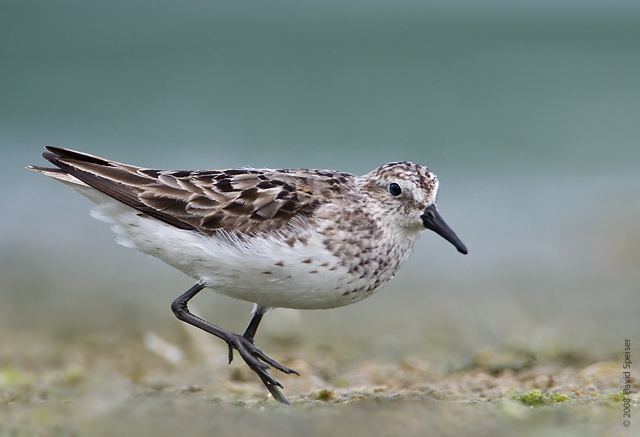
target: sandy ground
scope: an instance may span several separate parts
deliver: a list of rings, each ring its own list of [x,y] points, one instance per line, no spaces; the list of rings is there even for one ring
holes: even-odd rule
[[[573,356],[552,356],[542,351],[520,350],[479,350],[462,363],[435,363],[408,356],[391,359],[362,360],[325,345],[301,345],[289,340],[266,338],[261,347],[280,362],[299,371],[301,376],[276,374],[293,406],[288,407],[275,402],[258,380],[238,358],[230,365],[225,362],[226,346],[190,328],[167,339],[155,333],[120,330],[111,333],[79,332],[64,334],[39,330],[2,331],[0,338],[0,436],[151,435],[261,435],[265,436],[388,435],[539,435],[638,435],[640,424],[638,409],[640,381],[631,379],[629,428],[624,426],[621,363],[605,361],[594,362]]]

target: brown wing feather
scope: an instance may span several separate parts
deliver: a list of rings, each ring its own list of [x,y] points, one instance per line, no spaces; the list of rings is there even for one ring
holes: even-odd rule
[[[232,232],[251,234],[282,229],[296,216],[312,219],[317,208],[325,202],[329,190],[334,198],[341,197],[342,190],[351,188],[352,174],[312,170],[298,170],[294,173],[287,170],[253,170],[166,171],[140,168],[65,149],[46,147],[50,152],[42,155],[62,170],[94,188],[150,216],[182,229],[196,230],[211,236],[221,229]]]
[[[195,227],[172,216],[145,205],[139,198],[142,183],[153,183],[154,179],[150,177],[142,178],[136,178],[135,167],[122,164],[75,151],[47,146],[48,150],[53,153],[43,153],[43,157],[68,174],[75,177],[93,188],[142,212],[181,229],[195,230]],[[137,185],[132,185],[131,182],[137,182]],[[129,176],[124,175],[129,172]]]

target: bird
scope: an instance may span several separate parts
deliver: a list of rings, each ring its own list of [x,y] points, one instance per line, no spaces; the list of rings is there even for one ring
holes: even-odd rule
[[[282,385],[268,373],[273,368],[285,374],[300,374],[271,358],[255,346],[255,336],[262,318],[273,308],[328,309],[349,305],[369,297],[392,279],[411,254],[423,229],[431,230],[449,242],[462,254],[468,254],[467,248],[443,219],[436,206],[439,183],[434,173],[423,165],[405,161],[387,163],[362,176],[331,170],[293,169],[157,170],[125,164],[69,149],[48,146],[42,156],[56,167],[27,167],[70,186],[97,204],[91,213],[94,218],[110,223],[119,243],[160,259],[196,280],[196,284],[173,300],[171,308],[176,318],[226,341],[230,364],[235,350],[278,402],[291,404],[281,391]],[[188,302],[203,289],[210,289],[217,293],[254,304],[251,319],[243,334],[233,333],[195,315],[188,309]]]

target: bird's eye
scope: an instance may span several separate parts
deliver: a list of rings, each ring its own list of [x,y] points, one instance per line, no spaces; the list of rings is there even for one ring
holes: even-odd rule
[[[389,191],[392,196],[399,196],[402,192],[401,187],[396,183],[391,183],[389,187]]]

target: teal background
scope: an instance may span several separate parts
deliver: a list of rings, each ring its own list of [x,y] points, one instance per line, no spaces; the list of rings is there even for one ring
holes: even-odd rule
[[[360,360],[414,355],[437,362],[464,362],[473,351],[513,344],[535,349],[552,343],[593,360],[617,360],[626,337],[640,342],[640,297],[640,5],[637,1],[447,2],[436,1],[216,2],[123,1],[3,1],[0,5],[0,186],[0,328],[71,336],[94,332],[171,332],[180,329],[169,308],[170,301],[194,281],[157,261],[115,244],[107,226],[88,217],[89,202],[64,186],[24,168],[28,164],[44,165],[39,155],[46,145],[71,148],[123,162],[166,169],[207,169],[240,167],[327,168],[362,174],[388,161],[409,160],[428,165],[440,178],[439,210],[470,249],[465,258],[433,233],[425,233],[410,261],[391,284],[372,298],[351,307],[330,311],[300,312],[291,323],[285,311],[276,310],[265,321],[264,338],[277,334],[280,321],[286,318],[309,346],[324,338],[339,338]],[[252,306],[220,297],[199,296],[196,305],[206,317],[230,329],[242,330]]]

